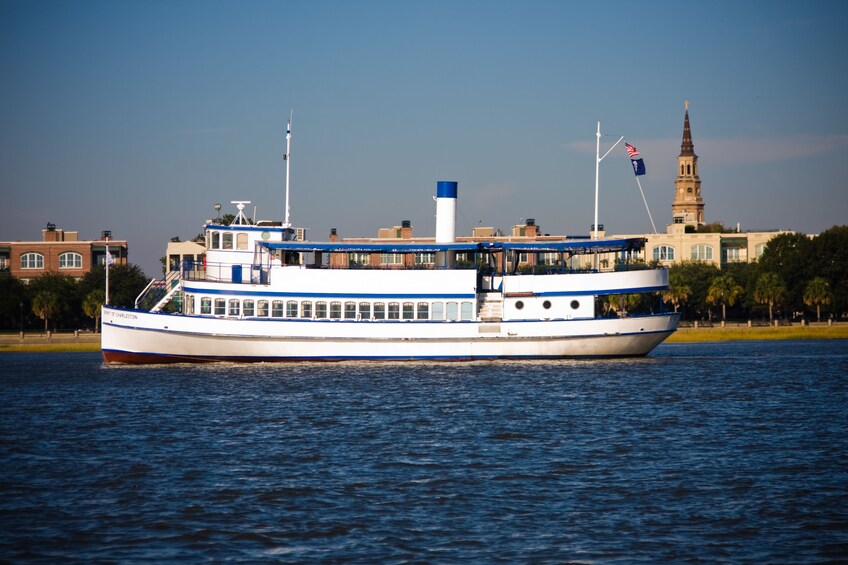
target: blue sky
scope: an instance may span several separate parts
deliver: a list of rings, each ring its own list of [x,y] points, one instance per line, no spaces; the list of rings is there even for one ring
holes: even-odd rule
[[[0,0],[0,189],[3,201],[0,240],[37,240],[48,220],[89,240],[106,228],[129,242],[130,260],[155,277],[168,239],[194,237],[219,201],[228,212],[231,200],[252,200],[261,219],[283,219],[285,122],[293,110],[292,222],[307,229],[310,240],[324,240],[333,227],[343,236],[374,236],[377,230],[411,219],[416,236],[434,235],[434,194],[437,180],[459,181],[458,234],[465,235],[478,225],[508,228],[533,217],[546,233],[586,234],[593,219],[595,129],[601,121],[603,150],[623,135],[641,151],[649,172],[641,181],[659,231],[668,223],[687,98],[708,220],[749,229],[791,229],[811,234],[848,221],[848,185],[844,163],[848,154],[848,9],[844,2],[719,1],[715,2],[463,1],[44,1]],[[646,233],[651,227],[622,146],[601,164],[600,220],[610,233]]]

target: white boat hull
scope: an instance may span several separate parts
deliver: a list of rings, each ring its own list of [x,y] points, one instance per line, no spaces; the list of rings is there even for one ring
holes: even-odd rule
[[[644,356],[651,351],[677,328],[678,316],[672,313],[640,317],[581,320],[552,320],[497,322],[334,321],[266,320],[247,320],[176,315],[107,308],[103,310],[102,352],[105,362],[146,363],[216,361],[251,362],[357,360],[416,360],[533,359],[556,358]]]

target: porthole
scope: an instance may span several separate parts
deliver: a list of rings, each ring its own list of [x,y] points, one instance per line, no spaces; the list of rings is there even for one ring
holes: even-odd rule
[[[523,301],[517,301],[515,304],[516,309],[520,310],[523,309],[524,305]]]
[[[263,231],[261,234],[261,239],[265,241],[268,241],[270,238],[270,233],[266,231]]]
[[[575,300],[572,300],[570,304],[571,308],[576,310],[577,309],[578,309],[580,305],[579,301]]]
[[[551,307],[551,302],[547,300],[546,299],[543,303],[543,308],[548,309],[552,308]]]

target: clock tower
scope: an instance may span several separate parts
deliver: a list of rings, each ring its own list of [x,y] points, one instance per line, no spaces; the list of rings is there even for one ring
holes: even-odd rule
[[[680,153],[678,157],[678,175],[675,182],[675,196],[672,206],[673,223],[697,226],[704,224],[704,202],[701,195],[701,181],[698,174],[698,157],[694,152],[688,112],[688,99],[685,103],[685,113],[683,135]]]

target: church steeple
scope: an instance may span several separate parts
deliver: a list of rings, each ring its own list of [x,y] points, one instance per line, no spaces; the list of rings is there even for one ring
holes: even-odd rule
[[[701,183],[698,173],[698,157],[694,151],[688,111],[688,99],[685,103],[685,112],[683,134],[680,154],[678,158],[678,174],[675,184],[675,196],[673,204],[673,222],[678,224],[699,225],[704,225],[704,204],[701,194]]]

